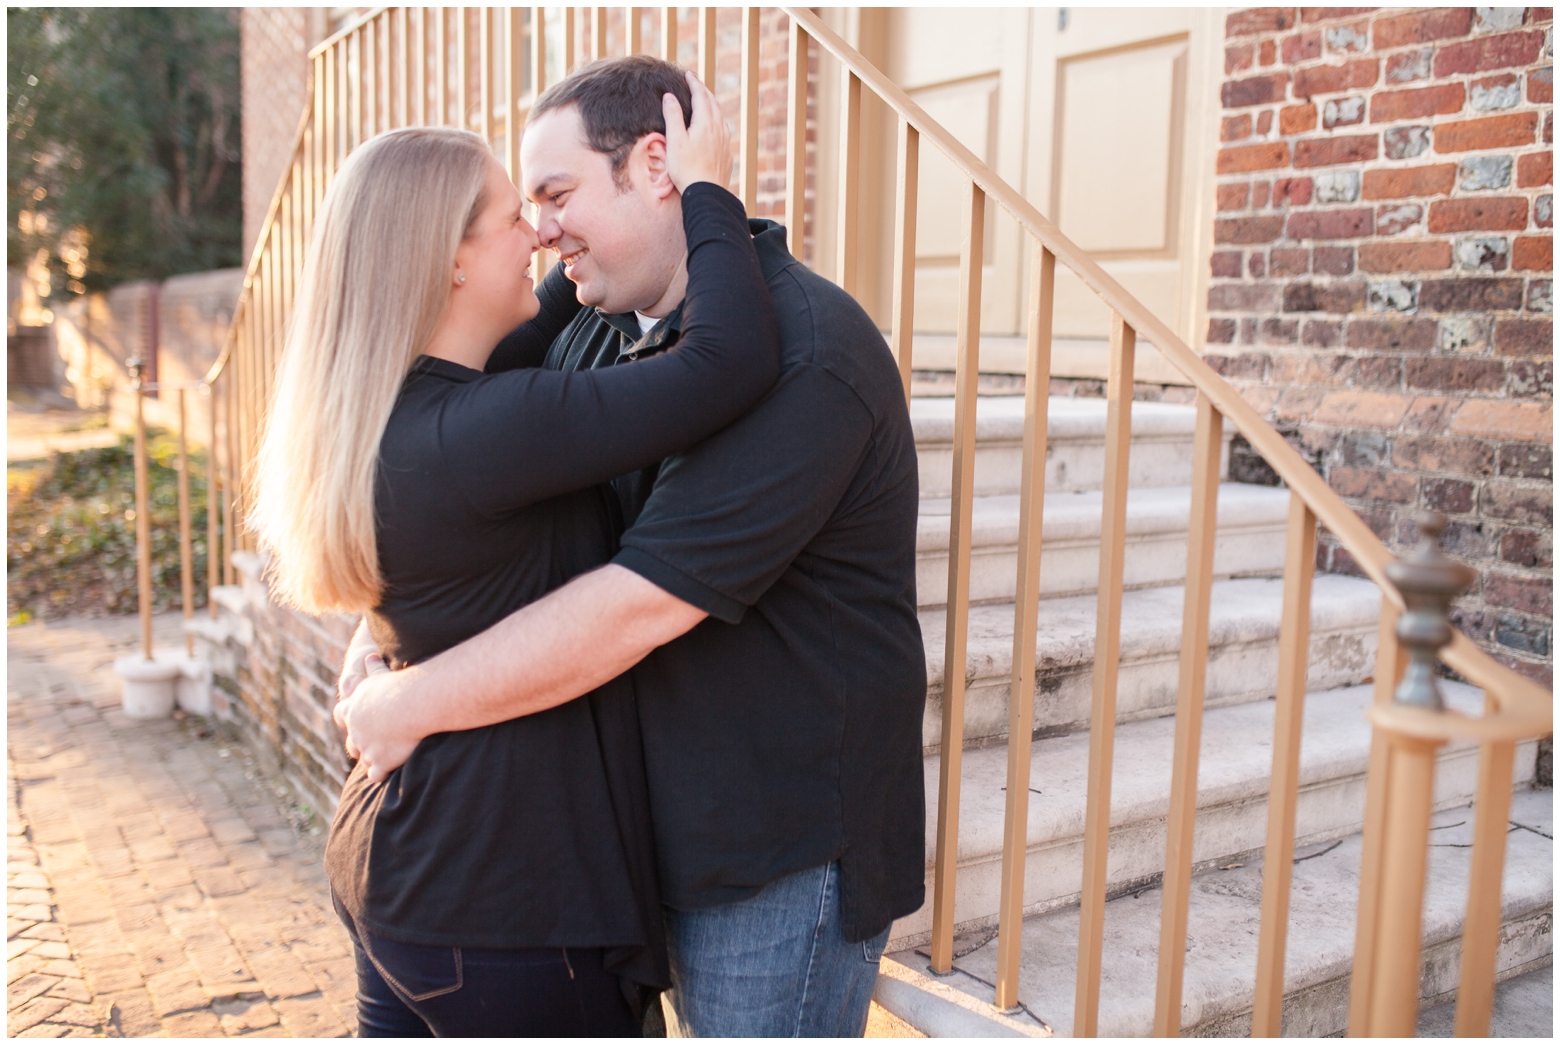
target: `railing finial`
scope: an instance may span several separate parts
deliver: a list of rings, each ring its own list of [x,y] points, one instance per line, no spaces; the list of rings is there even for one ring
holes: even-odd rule
[[[1435,676],[1436,654],[1454,635],[1447,615],[1451,602],[1474,580],[1475,571],[1451,559],[1440,549],[1440,537],[1448,522],[1445,514],[1425,511],[1414,517],[1420,541],[1410,553],[1391,562],[1386,568],[1387,575],[1404,596],[1405,610],[1397,625],[1397,635],[1409,657],[1403,678],[1394,695],[1395,702],[1437,711],[1444,710],[1444,705]]]

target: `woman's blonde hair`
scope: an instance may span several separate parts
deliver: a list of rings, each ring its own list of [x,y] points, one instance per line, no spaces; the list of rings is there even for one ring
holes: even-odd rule
[[[360,612],[378,605],[383,589],[375,530],[375,485],[380,443],[404,378],[440,323],[448,301],[457,248],[484,206],[490,149],[478,134],[450,128],[405,128],[378,135],[355,150],[336,172],[315,222],[258,457],[249,524],[270,554],[271,588],[280,601],[312,614],[332,610]]]

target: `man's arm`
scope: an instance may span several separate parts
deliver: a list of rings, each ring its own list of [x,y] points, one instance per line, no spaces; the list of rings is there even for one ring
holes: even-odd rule
[[[374,671],[335,710],[336,721],[347,733],[347,752],[366,764],[370,780],[377,782],[404,763],[420,740],[434,733],[473,729],[542,711],[580,697],[629,669],[651,651],[689,631],[708,615],[624,567],[609,565],[579,577],[471,639],[420,664],[396,672]]]

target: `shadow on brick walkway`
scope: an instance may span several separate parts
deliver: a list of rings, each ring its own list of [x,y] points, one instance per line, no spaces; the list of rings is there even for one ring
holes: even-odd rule
[[[324,826],[298,814],[255,769],[245,748],[197,718],[140,722],[123,716],[111,661],[134,646],[138,631],[135,619],[57,621],[8,629],[8,1031],[11,1036],[344,1036],[355,1023],[353,964],[347,939],[331,908],[320,859]],[[159,643],[178,642],[177,618],[170,615],[157,621]]]

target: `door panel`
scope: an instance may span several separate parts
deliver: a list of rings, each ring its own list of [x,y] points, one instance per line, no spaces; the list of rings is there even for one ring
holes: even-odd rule
[[[904,8],[887,10],[882,68],[932,115],[1045,213],[1181,336],[1199,347],[1205,277],[1201,271],[1210,239],[1221,13],[1202,9],[1012,9]],[[955,329],[964,180],[936,149],[923,144],[918,216],[916,329],[929,334],[948,334]],[[1004,213],[991,217],[984,279],[983,331],[993,337],[1023,335],[1029,240]],[[1085,342],[1109,336],[1109,312],[1074,276],[1058,268],[1055,330],[1059,338],[1086,340],[1057,353],[1057,373],[1102,377],[1105,355]],[[1145,380],[1176,379],[1150,350],[1141,361]],[[893,210],[891,198],[878,206],[885,231]],[[917,354],[927,368],[952,364]]]
[[[1032,10],[1026,9],[901,8],[888,10],[883,68],[921,107],[1012,185],[1022,185],[1026,158]],[[968,181],[940,151],[924,140],[920,155],[915,282],[917,330],[946,333],[955,330],[958,305],[958,274]],[[988,205],[983,264],[982,327],[990,333],[1010,333],[1018,331],[1022,304],[1019,291],[1024,247],[1016,223],[993,204]],[[891,228],[892,193],[877,208],[885,231]]]

